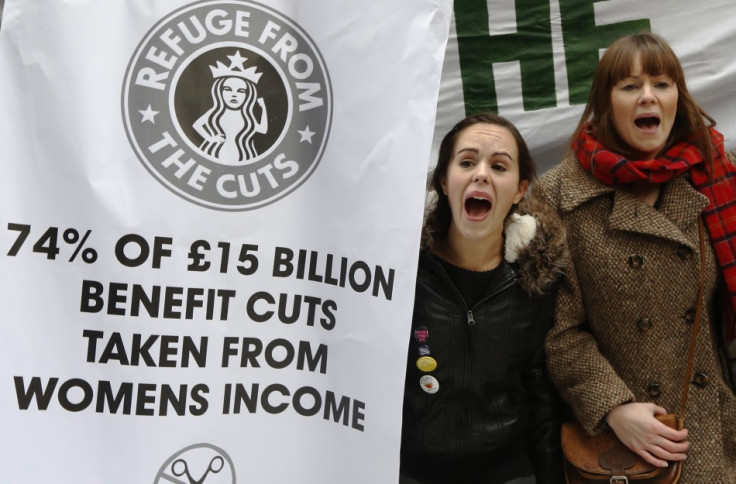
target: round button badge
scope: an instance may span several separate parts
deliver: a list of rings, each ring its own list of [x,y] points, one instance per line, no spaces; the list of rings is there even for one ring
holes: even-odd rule
[[[438,380],[434,377],[430,375],[425,375],[420,378],[420,385],[423,390],[427,393],[432,394],[437,393],[439,389],[439,384]]]
[[[416,360],[416,364],[417,368],[421,371],[426,372],[431,372],[437,368],[437,363],[435,359],[430,356],[422,356]]]

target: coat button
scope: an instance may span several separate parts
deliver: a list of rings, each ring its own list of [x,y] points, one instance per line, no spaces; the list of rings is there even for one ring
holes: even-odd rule
[[[628,263],[631,268],[637,269],[642,267],[644,261],[643,260],[643,256],[639,254],[631,254],[628,259]]]
[[[694,308],[690,308],[683,314],[682,318],[685,323],[689,325],[691,325],[694,323],[696,315],[696,311]]]
[[[687,261],[693,258],[693,253],[692,249],[684,245],[682,245],[677,248],[676,253],[679,258],[683,261]]]
[[[650,319],[645,317],[643,318],[642,318],[637,321],[637,325],[638,329],[642,332],[646,332],[652,328],[652,323]]]
[[[707,374],[701,372],[697,372],[693,377],[693,381],[691,382],[701,389],[706,387],[709,383],[709,378]]]
[[[661,387],[659,383],[652,383],[648,385],[646,390],[649,396],[653,398],[657,398],[661,396],[662,390],[661,392]]]

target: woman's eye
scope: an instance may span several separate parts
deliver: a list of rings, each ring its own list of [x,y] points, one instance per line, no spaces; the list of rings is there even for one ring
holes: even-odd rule
[[[468,159],[464,159],[459,162],[459,166],[464,167],[468,167],[473,166],[473,161]]]
[[[627,84],[623,86],[622,85],[622,90],[627,91],[631,91],[635,90],[637,86],[633,84]]]
[[[507,167],[503,164],[499,163],[496,163],[492,164],[492,169],[503,172],[507,171]]]

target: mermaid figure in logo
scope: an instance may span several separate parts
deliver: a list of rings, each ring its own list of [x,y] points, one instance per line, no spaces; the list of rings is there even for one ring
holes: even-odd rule
[[[216,66],[210,66],[214,81],[211,88],[212,106],[193,124],[193,128],[204,140],[199,147],[201,151],[225,164],[234,164],[252,159],[258,155],[253,138],[256,133],[267,133],[268,123],[266,108],[263,98],[258,97],[256,85],[262,74],[256,72],[256,67],[244,68],[243,64],[246,60],[237,50],[234,55],[227,56],[231,62],[229,68],[219,61]],[[254,109],[257,104],[260,108],[260,119],[257,121]]]

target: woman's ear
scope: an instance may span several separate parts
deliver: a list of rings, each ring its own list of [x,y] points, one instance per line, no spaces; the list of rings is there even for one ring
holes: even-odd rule
[[[529,185],[529,180],[521,180],[519,183],[516,197],[514,199],[514,204],[518,204],[524,197],[528,189]]]
[[[447,180],[446,176],[444,176],[440,178],[440,184],[444,195],[447,196]]]

